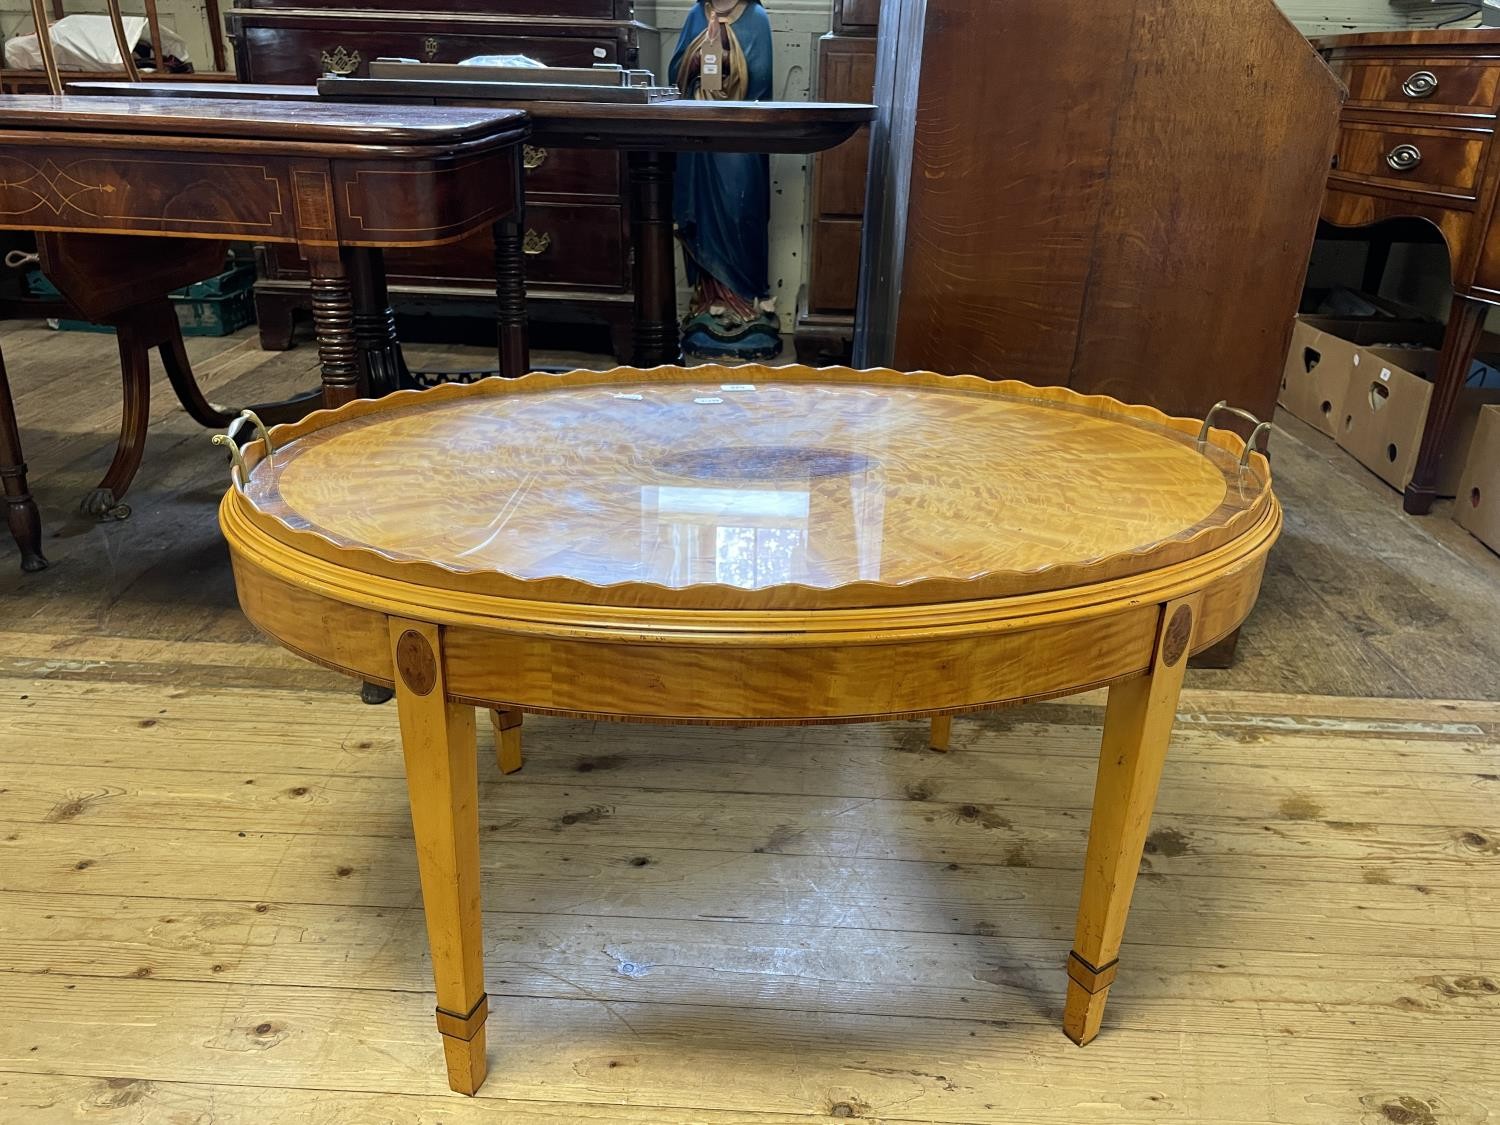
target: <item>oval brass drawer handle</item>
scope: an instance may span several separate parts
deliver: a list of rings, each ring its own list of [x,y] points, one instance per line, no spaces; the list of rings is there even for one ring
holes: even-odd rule
[[[1386,162],[1390,168],[1398,172],[1404,172],[1412,170],[1420,164],[1422,157],[1420,150],[1414,145],[1407,143],[1396,145],[1386,156]]]
[[[528,228],[523,239],[523,251],[526,255],[535,256],[545,253],[550,247],[552,241],[550,233],[539,233],[532,229]]]
[[[532,170],[539,168],[548,161],[549,153],[545,147],[534,146],[530,144],[523,144],[523,164],[525,169]]]
[[[1437,91],[1438,85],[1438,78],[1433,72],[1426,70],[1420,70],[1407,77],[1402,84],[1402,90],[1409,97],[1415,99],[1427,98]]]
[[[325,49],[321,53],[321,63],[325,73],[341,76],[349,75],[356,71],[362,62],[362,56],[358,50],[350,52],[340,44],[334,48],[332,52]]]

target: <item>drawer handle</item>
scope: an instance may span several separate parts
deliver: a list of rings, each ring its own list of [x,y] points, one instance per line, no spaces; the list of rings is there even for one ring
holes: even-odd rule
[[[1422,99],[1431,96],[1438,89],[1438,78],[1432,71],[1422,70],[1414,73],[1405,79],[1402,85],[1403,92],[1409,97],[1415,99]]]
[[[438,53],[440,48],[439,41],[434,37],[429,36],[424,39],[423,44],[424,55],[427,61],[432,61]]]
[[[341,76],[345,76],[354,73],[362,63],[362,56],[358,50],[350,52],[340,44],[334,48],[332,52],[325,49],[321,53],[321,63],[325,73]]]
[[[1386,162],[1390,168],[1398,172],[1404,172],[1412,170],[1420,164],[1422,157],[1420,150],[1414,145],[1406,143],[1395,146],[1386,156]]]
[[[549,153],[545,147],[534,146],[530,144],[523,144],[523,164],[525,169],[532,170],[539,168],[548,161]]]
[[[552,241],[550,233],[539,233],[532,229],[528,228],[523,239],[523,253],[529,256],[537,256],[546,252],[550,247]]]

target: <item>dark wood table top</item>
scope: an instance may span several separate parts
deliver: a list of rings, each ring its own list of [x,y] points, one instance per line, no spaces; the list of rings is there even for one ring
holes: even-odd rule
[[[443,109],[521,109],[531,116],[533,139],[558,146],[673,151],[709,150],[790,153],[819,151],[837,145],[873,118],[875,106],[861,103],[700,101],[686,99],[637,104],[548,101],[506,101],[469,97],[435,99],[431,94],[413,95],[393,92],[396,80],[339,79],[338,85],[349,89],[336,101],[313,86],[223,83],[83,81],[69,82],[69,90],[78,95],[127,95],[157,99],[255,99],[283,103],[359,106],[354,112],[371,112],[374,106]]]
[[[386,104],[376,106],[326,102],[294,104],[264,98],[223,96],[165,97],[139,93],[139,85],[122,83],[107,96],[0,95],[0,129],[45,130],[60,133],[120,133],[134,135],[319,142],[349,144],[451,145],[483,139],[518,138],[527,130],[527,116],[517,110],[474,107]],[[201,87],[223,90],[228,84],[201,83]]]

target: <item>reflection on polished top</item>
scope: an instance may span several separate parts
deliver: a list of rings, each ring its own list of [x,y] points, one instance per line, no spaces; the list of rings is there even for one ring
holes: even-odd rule
[[[862,581],[893,584],[1092,564],[1221,527],[1261,498],[1266,483],[1222,448],[1195,451],[1192,435],[1134,416],[978,389],[978,380],[943,380],[945,386],[853,381],[785,382],[763,367],[756,383],[732,383],[734,369],[697,369],[688,381],[661,381],[644,372],[628,380],[586,386],[542,375],[501,387],[405,394],[297,437],[253,466],[245,495],[256,510],[345,547],[364,547],[391,559],[528,579],[569,578],[598,586],[645,581],[674,589],[711,582],[750,590],[791,583],[826,589]]]

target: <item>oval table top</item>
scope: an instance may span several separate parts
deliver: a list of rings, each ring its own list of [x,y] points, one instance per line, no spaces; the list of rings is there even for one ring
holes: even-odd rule
[[[537,600],[686,608],[771,608],[905,604],[1038,593],[1120,578],[1192,560],[1221,547],[1260,522],[1272,500],[1268,464],[1258,452],[1241,468],[1242,439],[1215,429],[1201,452],[1194,445],[1201,423],[1066,390],[960,376],[839,369],[699,367],[535,375],[360,401],[272,431],[273,457],[257,442],[246,448],[249,477],[236,500],[251,523],[285,546],[347,567],[423,585]]]

